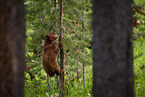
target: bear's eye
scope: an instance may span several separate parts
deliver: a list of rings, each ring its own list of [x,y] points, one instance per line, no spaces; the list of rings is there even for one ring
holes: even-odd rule
[[[44,37],[48,38],[50,36],[47,35]]]

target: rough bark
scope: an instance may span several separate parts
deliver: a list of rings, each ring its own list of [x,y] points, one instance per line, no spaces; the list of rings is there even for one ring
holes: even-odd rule
[[[24,1],[22,0],[21,1],[17,0],[2,0],[0,4],[0,79],[0,97],[23,97],[24,93],[24,58],[25,54],[24,50],[25,48],[24,44],[25,45],[24,41],[25,41],[25,29],[24,20]]]
[[[132,53],[132,39],[131,41],[132,33],[131,21],[132,22],[131,16],[132,16],[131,12],[131,8],[132,0],[115,0],[117,1],[109,0],[93,0],[93,58],[94,62],[93,67],[93,96],[96,97],[134,97],[133,88],[133,69],[132,60],[133,62]]]
[[[64,73],[65,59],[64,48],[62,48],[64,47],[60,48],[60,66],[61,70],[63,70],[62,74],[60,76],[60,97],[65,97],[65,89],[64,85],[65,87]],[[60,22],[59,31],[60,35],[59,42],[60,40],[63,44],[63,28],[62,30],[63,24],[63,0],[61,0],[59,1],[60,7]]]
[[[13,60],[13,71],[14,77],[13,75],[14,83],[14,91],[15,97],[23,97],[24,93],[24,73],[25,57],[25,22],[24,15],[25,17],[24,10],[24,0],[11,0],[13,1],[12,6],[13,6],[12,9],[12,41],[13,39],[12,44]]]
[[[12,26],[11,17],[12,13],[11,9],[12,7],[11,0],[7,0],[7,1],[2,0],[0,3],[0,97],[10,97],[14,96],[14,92],[13,87],[14,89],[13,82],[13,75],[12,70],[13,72],[12,65],[13,65],[12,62],[12,45],[11,40],[12,42],[11,34],[12,28],[11,30]]]

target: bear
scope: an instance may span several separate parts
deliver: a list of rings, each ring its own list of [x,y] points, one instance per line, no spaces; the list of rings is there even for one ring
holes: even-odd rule
[[[44,40],[44,46],[42,47],[43,51],[42,61],[43,67],[47,74],[51,77],[55,75],[56,74],[58,76],[62,74],[62,71],[58,65],[57,60],[58,53],[60,52],[60,48],[62,47],[62,43],[60,41],[59,43],[55,41],[57,39],[58,35],[59,34],[53,33],[49,33],[45,35]]]

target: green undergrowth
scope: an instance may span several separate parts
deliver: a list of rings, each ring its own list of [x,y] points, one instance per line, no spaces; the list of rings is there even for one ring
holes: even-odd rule
[[[145,41],[142,41],[145,39],[141,38],[139,40],[134,42],[134,82],[135,86],[134,84],[135,93],[136,97],[145,97],[145,52],[144,54],[145,50]]]
[[[27,73],[26,76],[27,80],[25,80],[25,97],[59,97],[59,91],[60,91],[58,78],[54,77],[49,78],[49,84],[50,90],[48,90],[46,80],[47,82],[46,77],[44,70],[41,76],[41,78],[40,78],[36,76],[36,79],[32,81],[31,82],[30,77]],[[85,73],[86,71],[85,80],[85,86],[83,83],[83,79],[82,77],[78,77],[78,79],[76,75],[69,74],[71,75],[67,74],[65,76],[65,97],[91,97],[92,93],[92,66],[86,66]],[[73,72],[72,72],[72,73],[76,74]]]

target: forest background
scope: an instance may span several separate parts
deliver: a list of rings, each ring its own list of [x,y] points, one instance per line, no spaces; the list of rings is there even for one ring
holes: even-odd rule
[[[92,97],[92,69],[93,65],[92,58],[92,29],[91,25],[92,17],[92,0],[64,0],[63,5],[63,40],[65,52],[65,67],[64,71],[65,75],[65,97]],[[49,78],[49,82],[50,90],[48,90],[46,81],[46,74],[43,69],[41,60],[42,58],[42,51],[41,47],[44,43],[43,38],[47,33],[59,33],[59,13],[60,13],[58,1],[56,0],[25,0],[26,27],[26,61],[25,84],[25,97],[55,97],[59,96],[59,83],[58,78],[54,77]],[[134,0],[134,4],[132,5],[133,9],[133,34],[134,40],[133,45],[134,55],[134,89],[136,97],[145,97],[145,59],[144,61],[145,55],[144,51],[145,45],[144,46],[145,30],[145,4],[144,0]]]

